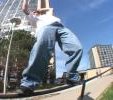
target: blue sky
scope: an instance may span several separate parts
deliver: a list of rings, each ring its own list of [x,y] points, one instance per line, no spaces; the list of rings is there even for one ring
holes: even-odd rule
[[[0,0],[0,7],[2,4],[2,0]]]
[[[7,0],[0,0],[0,4],[1,6],[4,2],[5,1]]]
[[[75,33],[80,40],[82,44],[84,49],[84,52],[79,68],[77,69],[81,70],[90,68],[89,67],[89,63],[88,52],[91,47],[96,44],[113,44],[113,0],[50,0],[51,4],[54,9],[55,13],[55,15],[61,18],[65,25]],[[63,55],[63,54],[58,47],[59,46],[56,46],[57,50],[57,73],[60,75],[64,70],[65,72],[65,67],[63,66],[64,62],[66,59],[65,55]]]

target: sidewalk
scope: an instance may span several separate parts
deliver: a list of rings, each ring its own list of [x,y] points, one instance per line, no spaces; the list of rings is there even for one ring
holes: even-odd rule
[[[113,75],[108,75],[110,76],[101,77],[103,78],[98,78],[91,82],[87,83],[85,92],[85,96],[84,100],[94,100],[107,88],[113,81]],[[88,97],[91,98],[93,99],[88,99]]]
[[[84,100],[96,100],[97,97],[109,86],[112,81],[113,83],[113,75],[108,75],[110,76],[105,76],[101,78],[99,77],[87,83],[86,84],[85,93]],[[81,93],[81,90],[82,86],[80,85],[78,86],[76,86],[69,89],[53,93],[41,96],[36,97],[32,97],[31,99],[28,100],[77,100],[79,97]]]

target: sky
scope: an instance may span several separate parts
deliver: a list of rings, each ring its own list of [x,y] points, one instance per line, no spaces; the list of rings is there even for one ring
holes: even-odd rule
[[[113,44],[113,0],[50,0],[50,3],[53,8],[54,8],[55,14],[57,17],[61,18],[66,27],[67,27],[74,32],[81,42],[81,43],[83,47],[83,56],[80,64],[78,68],[78,70],[85,70],[90,68],[88,52],[90,49],[92,47],[97,44],[102,44],[106,45],[109,44]],[[66,70],[65,66],[61,66],[66,63],[65,62],[66,58],[67,60],[67,56],[62,53],[57,44],[56,48],[57,66],[57,75],[60,76],[64,70],[65,72]]]
[[[61,19],[65,26],[69,28],[70,30],[74,32],[81,42],[81,43],[83,47],[83,55],[82,59],[78,68],[78,70],[85,70],[90,68],[88,54],[88,50],[89,52],[90,48],[97,44],[113,44],[113,0],[50,0],[50,3],[53,8],[54,8],[55,15]],[[56,64],[57,76],[61,76],[64,71],[66,71],[65,62],[67,58],[67,57],[59,48],[57,44],[56,47]],[[0,0],[0,5],[1,5],[7,0]]]
[[[7,0],[0,0],[0,6],[5,3],[3,2]]]

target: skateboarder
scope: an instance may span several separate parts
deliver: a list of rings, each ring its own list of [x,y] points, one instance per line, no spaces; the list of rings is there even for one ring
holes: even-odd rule
[[[67,69],[67,73],[72,76],[70,78],[70,79],[73,83],[74,82],[78,81],[76,75],[76,71],[82,56],[82,52],[83,52],[80,42],[74,33],[64,26],[60,19],[58,18],[49,13],[51,13],[53,9],[49,8],[47,9],[45,8],[41,9],[31,12],[29,10],[28,4],[28,0],[23,0],[22,7],[23,12],[25,13],[27,18],[30,22],[30,24],[36,27],[36,31],[35,35],[37,40],[36,41],[31,51],[30,56],[27,67],[24,70],[22,75],[23,77],[21,81],[21,83],[20,88],[23,93],[32,93],[34,90],[40,83],[44,78],[45,74],[47,70],[47,67],[50,57],[49,51],[54,48],[55,42],[56,41],[57,41],[61,49],[64,53],[68,55],[68,58],[65,65]]]

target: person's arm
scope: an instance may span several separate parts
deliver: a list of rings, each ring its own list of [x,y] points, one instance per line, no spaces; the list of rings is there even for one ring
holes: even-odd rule
[[[31,14],[30,13],[28,9],[28,0],[23,0],[22,7],[23,12],[27,15]]]
[[[53,15],[53,8],[41,8],[36,10],[38,11],[42,14],[41,15],[45,14],[49,15]]]
[[[54,13],[53,8],[49,8],[49,10],[45,13],[49,15],[54,15]]]

